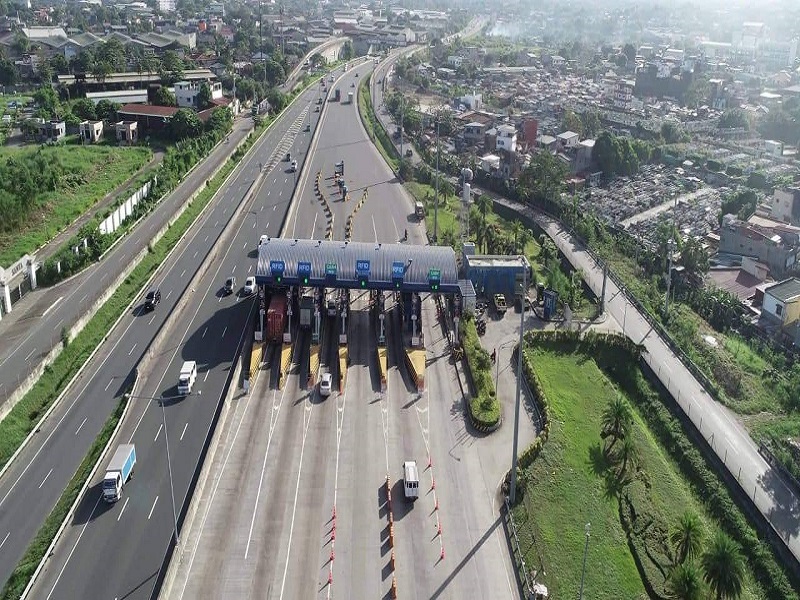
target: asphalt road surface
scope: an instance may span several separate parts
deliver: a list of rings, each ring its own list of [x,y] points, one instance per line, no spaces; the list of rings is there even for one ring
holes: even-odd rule
[[[163,300],[153,314],[143,314],[139,305],[123,320],[113,338],[118,342],[101,352],[37,439],[16,464],[17,474],[3,478],[2,487],[17,482],[5,502],[14,497],[15,515],[2,506],[2,524],[15,534],[14,556],[3,547],[2,562],[13,567],[26,542],[19,525],[29,523],[24,533],[31,537],[117,402],[119,383],[146,355],[155,336],[170,316],[166,341],[154,350],[137,390],[138,395],[123,426],[119,441],[136,443],[138,460],[134,477],[125,488],[123,500],[111,506],[101,501],[97,479],[90,489],[32,592],[35,598],[149,598],[172,533],[173,516],[165,443],[168,432],[176,504],[179,512],[187,498],[188,486],[220,397],[224,392],[247,321],[256,311],[254,299],[239,296],[245,277],[254,274],[259,236],[278,234],[296,181],[283,158],[288,150],[301,160],[312,134],[303,131],[305,122],[317,123],[311,106],[317,95],[316,87],[304,93],[268,131],[164,266],[159,276]],[[183,360],[198,360],[197,387],[187,399],[165,402],[166,431],[158,403],[146,398],[176,396],[177,375]],[[254,197],[238,210],[262,163],[266,171]],[[224,297],[221,289],[225,278],[233,274],[238,282],[236,294]],[[41,494],[44,505],[36,518],[30,514],[31,504]],[[202,264],[205,268],[196,282],[191,280]]]
[[[387,474],[391,479],[395,530],[395,572],[400,598],[477,597],[518,598],[497,507],[497,487],[510,459],[510,427],[504,438],[480,439],[465,429],[461,394],[431,299],[423,302],[423,327],[428,344],[427,391],[418,393],[406,374],[397,311],[388,312],[389,366],[387,391],[382,394],[376,360],[378,327],[367,311],[367,292],[353,291],[347,328],[351,360],[343,389],[322,400],[316,389],[306,390],[303,368],[290,374],[282,390],[276,390],[268,373],[261,373],[249,395],[237,398],[221,436],[224,444],[217,452],[194,524],[186,531],[174,584],[164,598],[351,598],[390,597],[392,578],[385,485]],[[369,197],[355,219],[354,240],[396,243],[407,227],[411,243],[425,244],[424,232],[411,215],[414,205],[365,134],[355,104],[329,103],[300,185],[299,201],[291,213],[285,237],[323,238],[325,226],[321,204],[314,194],[313,177],[321,169],[335,218],[334,239],[343,239],[345,221],[366,187]],[[421,499],[413,504],[402,501],[402,462],[413,458],[420,464]],[[335,373],[337,321],[326,323],[321,366]],[[353,199],[333,202],[333,164],[345,160],[345,178]],[[371,62],[352,70],[338,85],[344,95],[373,68]],[[295,336],[295,362],[304,363],[308,336]]]
[[[55,286],[34,290],[14,306],[13,310],[0,321],[0,335],[4,341],[0,348],[0,403],[4,402],[55,346],[61,342],[61,331],[63,327],[71,328],[75,323],[102,294],[125,263],[142,250],[155,233],[172,217],[177,209],[192,192],[201,187],[219,163],[225,160],[233,147],[252,130],[252,118],[242,117],[235,121],[229,144],[222,143],[184,179],[182,183],[171,193],[129,234],[122,238],[100,263],[94,264],[79,274]],[[287,87],[292,87],[301,74],[303,62],[302,60],[290,76]],[[340,42],[333,40],[320,45],[324,49]]]

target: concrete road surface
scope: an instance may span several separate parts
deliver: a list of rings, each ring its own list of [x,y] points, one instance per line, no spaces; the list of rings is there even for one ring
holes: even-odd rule
[[[240,294],[244,278],[254,273],[260,234],[277,235],[285,215],[295,181],[282,157],[289,151],[301,158],[312,136],[302,130],[305,122],[316,120],[311,110],[315,89],[304,93],[257,146],[217,196],[213,206],[179,246],[160,275],[162,302],[154,315],[140,316],[140,306],[113,337],[121,342],[84,374],[87,388],[75,390],[73,400],[64,402],[48,425],[55,433],[43,439],[40,451],[29,448],[30,458],[20,462],[20,482],[14,492],[31,499],[49,466],[57,465],[46,484],[58,473],[60,479],[48,493],[53,502],[115,404],[117,388],[104,389],[108,381],[128,373],[143,357],[150,360],[137,394],[148,397],[175,396],[178,369],[184,360],[198,360],[199,370],[196,392],[182,400],[165,403],[166,428],[157,401],[135,399],[118,441],[136,443],[138,458],[135,477],[126,487],[122,501],[110,506],[99,500],[99,490],[94,482],[32,593],[35,598],[149,598],[172,534],[173,516],[165,443],[168,431],[177,513],[187,501],[187,491],[221,395],[226,388],[248,319],[255,315],[255,299]],[[247,204],[240,206],[244,195],[258,174],[260,162],[266,168],[260,185]],[[149,348],[155,334],[172,312],[164,342],[156,348]],[[221,288],[226,276],[237,277],[237,293],[224,297]],[[19,515],[16,522],[26,522],[25,515]],[[202,265],[198,280],[191,280]]]
[[[174,584],[163,596],[173,598],[346,598],[387,597],[394,574],[401,597],[519,597],[497,508],[497,487],[510,460],[510,428],[503,427],[501,437],[477,438],[465,426],[460,392],[430,298],[423,303],[423,327],[429,343],[428,390],[419,394],[406,376],[398,323],[390,316],[388,390],[382,394],[376,361],[377,331],[367,309],[366,292],[352,292],[348,327],[350,359],[344,388],[322,400],[315,390],[302,390],[303,376],[290,375],[283,390],[272,389],[263,371],[250,395],[235,400],[202,497],[196,497],[197,512],[176,565]],[[353,240],[397,242],[403,228],[409,228],[410,243],[426,243],[422,227],[409,219],[413,203],[366,137],[354,105],[329,105],[305,173],[311,178],[319,168],[332,175],[333,163],[344,159],[347,187],[358,192],[369,186],[368,199],[356,216]],[[311,181],[300,183],[301,196],[287,228],[287,237],[319,237],[321,212]],[[420,499],[413,505],[402,500],[402,461],[417,459],[423,485]],[[385,485],[387,474],[392,481],[396,572],[391,570]],[[344,221],[357,199],[334,203],[336,239],[341,239]],[[335,369],[336,338],[331,334],[323,345],[323,368]],[[373,67],[368,63],[338,84],[345,90]],[[295,356],[303,357],[307,337],[297,337]],[[534,433],[529,425],[521,441],[528,444]]]

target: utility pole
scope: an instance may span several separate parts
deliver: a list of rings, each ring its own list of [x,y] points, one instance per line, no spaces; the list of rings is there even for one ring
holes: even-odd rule
[[[527,292],[528,282],[528,272],[529,266],[524,256],[520,254],[520,260],[523,267],[523,286],[521,292],[521,299],[522,305],[520,325],[518,353],[517,379],[516,388],[515,414],[513,438],[512,461],[510,490],[509,497],[509,502],[512,506],[515,502],[518,455],[519,424],[521,397],[521,379],[523,375],[522,369],[525,320],[526,313],[525,308],[525,296]]]
[[[439,166],[440,153],[439,134],[439,125],[440,123],[437,115],[436,128],[436,147],[437,151],[436,156],[436,170],[435,193],[434,218],[434,226],[433,239],[434,243],[438,243],[438,216],[439,194],[439,181],[440,177]]]
[[[664,313],[666,319],[668,316],[668,312],[672,273],[673,250],[675,243],[674,239],[670,238],[667,242],[668,256],[668,268],[666,278],[666,292],[664,308]]]

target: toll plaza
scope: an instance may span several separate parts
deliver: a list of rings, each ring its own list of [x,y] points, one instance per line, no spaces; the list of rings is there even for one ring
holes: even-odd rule
[[[271,238],[260,245],[255,279],[262,299],[258,328],[264,343],[281,343],[281,369],[284,378],[288,371],[294,336],[310,332],[310,347],[308,363],[302,358],[303,368],[307,368],[309,385],[313,385],[320,362],[319,358],[321,339],[325,323],[329,332],[338,329],[339,359],[339,381],[342,386],[347,362],[347,340],[350,290],[369,291],[369,309],[375,317],[375,330],[378,340],[378,360],[383,384],[387,375],[385,309],[387,298],[393,301],[400,312],[407,367],[420,389],[424,384],[425,348],[421,317],[422,293],[459,294],[458,270],[454,250],[448,246],[425,246],[397,243],[368,243],[364,242]]]

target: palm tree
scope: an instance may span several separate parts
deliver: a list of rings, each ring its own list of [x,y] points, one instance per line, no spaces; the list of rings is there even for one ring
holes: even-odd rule
[[[493,203],[489,196],[485,194],[480,194],[475,202],[475,205],[481,214],[482,216],[484,228],[486,225],[487,214],[492,213]]]
[[[511,225],[511,229],[513,236],[513,253],[518,253],[518,247],[519,239],[521,235],[524,228],[521,222],[518,219],[513,221]]]
[[[717,600],[736,600],[741,596],[744,576],[744,561],[738,544],[721,531],[717,531],[710,544],[701,557],[701,562],[704,572],[704,578]]]
[[[619,395],[611,401],[603,412],[601,424],[601,439],[611,438],[611,442],[606,450],[608,451],[613,447],[617,440],[625,438],[633,419],[629,406]]]
[[[702,523],[696,514],[686,510],[682,515],[677,526],[670,535],[670,540],[673,546],[675,553],[675,565],[684,564],[687,559],[693,559],[700,553],[703,535]]]
[[[703,596],[703,584],[700,571],[694,563],[689,562],[684,564],[678,564],[671,570],[667,581],[667,587],[673,599],[680,600],[700,600]]]
[[[621,444],[618,451],[618,458],[622,461],[619,470],[619,476],[621,477],[625,475],[630,467],[634,467],[638,464],[639,456],[639,450],[634,440],[631,436],[626,435],[622,440]]]

